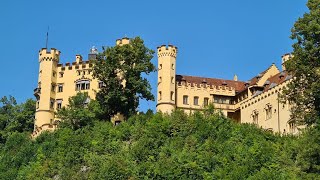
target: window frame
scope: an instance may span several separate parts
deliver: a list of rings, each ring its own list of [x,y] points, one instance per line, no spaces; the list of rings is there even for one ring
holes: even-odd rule
[[[183,104],[185,105],[189,105],[188,102],[188,95],[183,95]]]

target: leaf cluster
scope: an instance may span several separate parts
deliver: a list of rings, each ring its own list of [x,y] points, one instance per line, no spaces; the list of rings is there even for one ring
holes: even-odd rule
[[[112,47],[107,47],[103,53],[99,54],[95,63],[93,70],[94,77],[99,79],[104,85],[97,94],[96,98],[102,107],[103,108],[105,117],[110,117],[119,112],[127,117],[130,115],[135,114],[139,103],[139,99],[154,100],[154,96],[151,92],[151,86],[148,81],[142,74],[148,74],[155,71],[155,66],[150,62],[153,57],[154,51],[146,47],[142,39],[138,37],[130,39],[130,44],[119,45]]]

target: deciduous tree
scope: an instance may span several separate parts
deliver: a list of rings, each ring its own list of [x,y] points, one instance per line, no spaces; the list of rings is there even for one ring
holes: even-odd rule
[[[287,70],[293,77],[284,93],[289,101],[294,105],[292,109],[292,119],[297,123],[311,125],[315,123],[319,119],[320,107],[320,0],[309,0],[307,4],[309,11],[296,21],[293,28],[291,37],[295,42],[293,45],[293,57],[285,63]]]
[[[148,81],[142,74],[148,74],[155,71],[155,67],[151,62],[154,52],[153,50],[149,49],[144,45],[144,42],[141,38],[137,37],[130,40],[129,44],[118,45],[113,47],[107,47],[103,53],[99,54],[94,67],[94,76],[104,83],[104,85],[97,94],[96,98],[103,109],[105,117],[109,118],[113,115],[119,112],[124,115],[128,116],[136,113],[137,108],[139,104],[139,99],[154,100],[154,96],[151,92],[151,86]]]

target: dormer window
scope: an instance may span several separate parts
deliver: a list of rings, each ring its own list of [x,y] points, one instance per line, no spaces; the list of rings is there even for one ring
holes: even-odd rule
[[[207,83],[206,79],[203,79],[202,82],[203,84],[207,84]]]
[[[270,81],[268,79],[264,84],[265,88],[267,85],[270,85]]]
[[[284,77],[285,73],[283,72],[281,72],[279,76],[280,80],[281,79]]]

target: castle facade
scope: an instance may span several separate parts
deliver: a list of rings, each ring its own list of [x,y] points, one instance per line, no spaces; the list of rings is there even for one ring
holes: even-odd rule
[[[165,113],[170,113],[176,109],[181,109],[187,113],[191,113],[203,110],[209,103],[213,103],[216,109],[220,111],[226,116],[240,123],[251,123],[270,131],[282,133],[290,133],[294,134],[298,132],[296,126],[290,119],[290,104],[279,101],[279,95],[292,77],[285,71],[284,62],[290,58],[289,53],[282,57],[282,72],[273,64],[267,69],[251,79],[244,82],[238,80],[237,76],[230,80],[176,74],[176,63],[178,48],[172,45],[167,46],[163,45],[157,48],[158,66],[157,101],[156,110]],[[36,107],[34,131],[32,135],[34,137],[38,136],[42,131],[52,131],[56,129],[59,122],[55,115],[58,109],[68,105],[68,100],[71,96],[75,96],[79,92],[87,92],[90,97],[87,102],[91,99],[95,99],[96,93],[104,84],[92,76],[92,69],[93,65],[92,60],[96,59],[98,53],[96,48],[92,48],[88,56],[88,60],[83,60],[82,55],[76,55],[73,62],[63,64],[59,63],[60,57],[60,51],[53,48],[49,50],[44,48],[39,51],[39,69],[38,86],[34,90],[34,94],[37,100]],[[129,38],[123,38],[116,41],[116,45],[120,45],[129,44]],[[111,120],[115,123],[119,123],[122,118],[121,114],[118,114]]]
[[[87,92],[90,98],[86,101],[89,103],[90,99],[95,99],[96,94],[103,85],[104,84],[92,76],[92,66],[93,68],[92,60],[96,59],[98,52],[96,48],[92,48],[88,56],[88,60],[83,60],[82,55],[76,55],[74,62],[63,64],[59,63],[60,57],[60,51],[54,48],[48,49],[44,48],[39,51],[39,69],[38,86],[34,90],[34,94],[36,98],[36,108],[34,128],[32,136],[35,137],[43,131],[51,131],[56,130],[59,120],[54,116],[58,109],[68,105],[68,101],[69,97],[74,96],[79,92]],[[124,38],[116,40],[116,45],[120,45],[129,44],[129,38]],[[116,121],[123,118],[120,114],[118,114],[112,119]]]
[[[294,134],[298,132],[295,124],[290,119],[290,104],[281,102],[279,96],[283,89],[290,81],[291,77],[285,70],[284,62],[290,58],[290,54],[285,54],[282,58],[282,72],[273,64],[264,71],[246,82],[238,81],[236,74],[233,80],[231,80],[176,74],[176,61],[178,48],[172,45],[167,46],[163,45],[157,48],[158,58],[158,78],[157,101],[157,110],[166,113],[170,113],[175,109],[180,109],[188,113],[192,113],[204,109],[209,103],[213,103],[215,109],[220,111],[227,117],[231,118],[240,123],[252,123],[261,128],[271,131],[283,134],[288,133]]]

